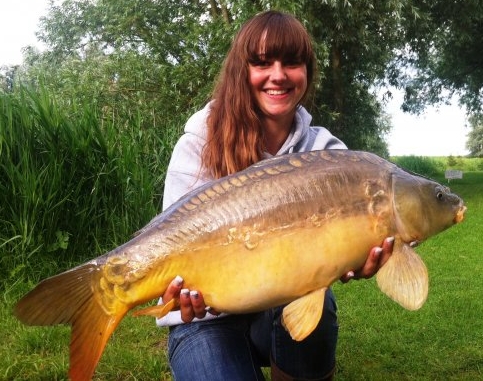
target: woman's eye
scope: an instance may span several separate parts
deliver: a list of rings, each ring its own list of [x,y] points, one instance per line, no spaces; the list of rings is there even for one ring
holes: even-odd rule
[[[265,67],[269,66],[272,64],[268,61],[264,60],[261,60],[257,62],[256,66]]]
[[[265,67],[270,65],[270,62],[266,60],[258,59],[251,59],[250,61],[249,59],[249,64],[256,67]]]
[[[299,60],[294,59],[292,60],[288,60],[283,62],[284,66],[289,66],[293,67],[295,66],[299,66],[303,63]]]

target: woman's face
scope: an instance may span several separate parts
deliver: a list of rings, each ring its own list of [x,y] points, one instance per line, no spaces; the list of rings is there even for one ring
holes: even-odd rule
[[[252,93],[261,111],[265,117],[283,120],[288,117],[294,117],[296,107],[304,95],[307,89],[307,69],[305,64],[297,61],[291,62],[286,62],[279,59],[271,59],[267,60],[261,59],[258,62],[249,64],[249,82]]]

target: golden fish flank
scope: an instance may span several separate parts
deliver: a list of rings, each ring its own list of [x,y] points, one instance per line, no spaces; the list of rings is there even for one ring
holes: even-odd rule
[[[302,340],[311,333],[322,315],[324,290],[348,271],[361,268],[371,248],[380,244],[386,236],[395,236],[394,253],[377,275],[377,281],[381,290],[404,307],[410,309],[420,308],[426,299],[428,291],[428,274],[423,262],[409,245],[413,241],[422,241],[462,220],[466,209],[461,199],[446,188],[430,180],[406,172],[374,154],[344,150],[335,150],[286,155],[265,160],[241,172],[206,185],[188,194],[145,226],[132,240],[104,255],[68,271],[44,280],[17,303],[15,313],[20,320],[29,325],[71,324],[70,364],[69,377],[75,381],[90,380],[110,336],[127,312],[138,305],[159,297],[177,274],[183,276],[187,288],[201,290],[208,305],[221,312],[244,313],[264,310],[284,304],[283,323],[294,340]],[[140,310],[136,314],[162,316],[177,306],[177,300]]]

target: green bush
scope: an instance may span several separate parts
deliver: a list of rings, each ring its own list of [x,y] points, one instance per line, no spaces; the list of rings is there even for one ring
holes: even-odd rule
[[[428,157],[418,156],[410,155],[412,156],[407,156],[393,157],[392,161],[400,167],[415,173],[426,176],[433,176],[439,172],[444,171],[444,165],[438,159]]]

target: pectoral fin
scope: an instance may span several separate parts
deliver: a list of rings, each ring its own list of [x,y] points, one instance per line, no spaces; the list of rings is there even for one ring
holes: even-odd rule
[[[306,338],[316,327],[322,317],[325,295],[327,288],[323,288],[312,292],[302,297],[297,299],[289,304],[283,309],[282,318],[282,323],[293,339],[297,341],[300,341]]]
[[[378,272],[376,278],[380,289],[392,299],[408,310],[416,310],[420,308],[426,300],[428,293],[428,274],[427,269],[422,260],[409,245],[401,243],[395,245],[392,255],[383,267]]]
[[[155,306],[153,306],[138,310],[133,313],[133,316],[153,316],[159,319],[166,315],[169,312],[174,309],[178,306],[177,300],[175,299],[171,299],[168,303],[164,304],[160,304]]]

